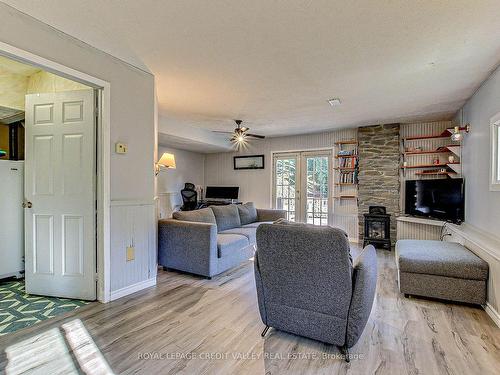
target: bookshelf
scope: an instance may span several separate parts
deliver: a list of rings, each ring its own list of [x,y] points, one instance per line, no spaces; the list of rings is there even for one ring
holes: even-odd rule
[[[334,225],[342,223],[341,227],[344,226],[354,228],[356,233],[358,229],[358,206],[357,202],[358,194],[358,172],[359,168],[358,161],[358,141],[354,138],[340,141],[334,143],[333,174],[333,215]],[[358,238],[357,234],[351,233],[351,242],[357,242]]]

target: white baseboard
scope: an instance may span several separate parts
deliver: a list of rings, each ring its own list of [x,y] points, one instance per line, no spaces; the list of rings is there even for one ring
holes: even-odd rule
[[[110,301],[112,301],[136,292],[149,287],[155,286],[157,281],[155,276],[155,278],[148,279],[132,285],[111,292]]]
[[[498,327],[500,327],[500,315],[498,311],[497,311],[487,302],[485,306],[484,305],[484,309],[486,312]]]

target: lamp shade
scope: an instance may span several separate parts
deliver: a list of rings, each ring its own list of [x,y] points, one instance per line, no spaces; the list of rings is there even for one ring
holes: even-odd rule
[[[163,153],[163,154],[158,162],[158,164],[164,167],[174,169],[176,168],[175,157],[173,154],[169,153]]]

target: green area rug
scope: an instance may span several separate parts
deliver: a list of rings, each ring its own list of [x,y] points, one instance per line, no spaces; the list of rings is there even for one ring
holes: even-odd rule
[[[89,303],[88,301],[51,297],[30,295],[25,293],[25,285],[24,280],[9,281],[0,282],[0,336],[32,325],[38,322],[76,309]]]

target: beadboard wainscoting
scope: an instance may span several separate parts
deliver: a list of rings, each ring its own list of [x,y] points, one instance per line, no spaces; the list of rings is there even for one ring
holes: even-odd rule
[[[174,211],[179,209],[182,204],[182,198],[180,192],[163,192],[158,194],[156,202],[157,204],[157,218],[160,219],[171,218]]]
[[[156,284],[156,209],[155,202],[125,201],[111,201],[111,220],[112,224],[111,237],[111,300],[116,299],[139,290]],[[127,261],[127,247],[134,247],[134,259]]]
[[[423,218],[401,216],[396,219],[397,223],[397,239],[432,240],[440,240],[442,229],[445,222],[431,219]]]
[[[487,304],[484,306],[485,310],[495,323],[500,327],[500,238],[494,236],[483,230],[469,224],[465,223],[459,226],[454,224],[446,224],[446,232],[451,235],[445,236],[445,240],[459,243],[466,247],[489,264],[489,276],[487,290]]]

